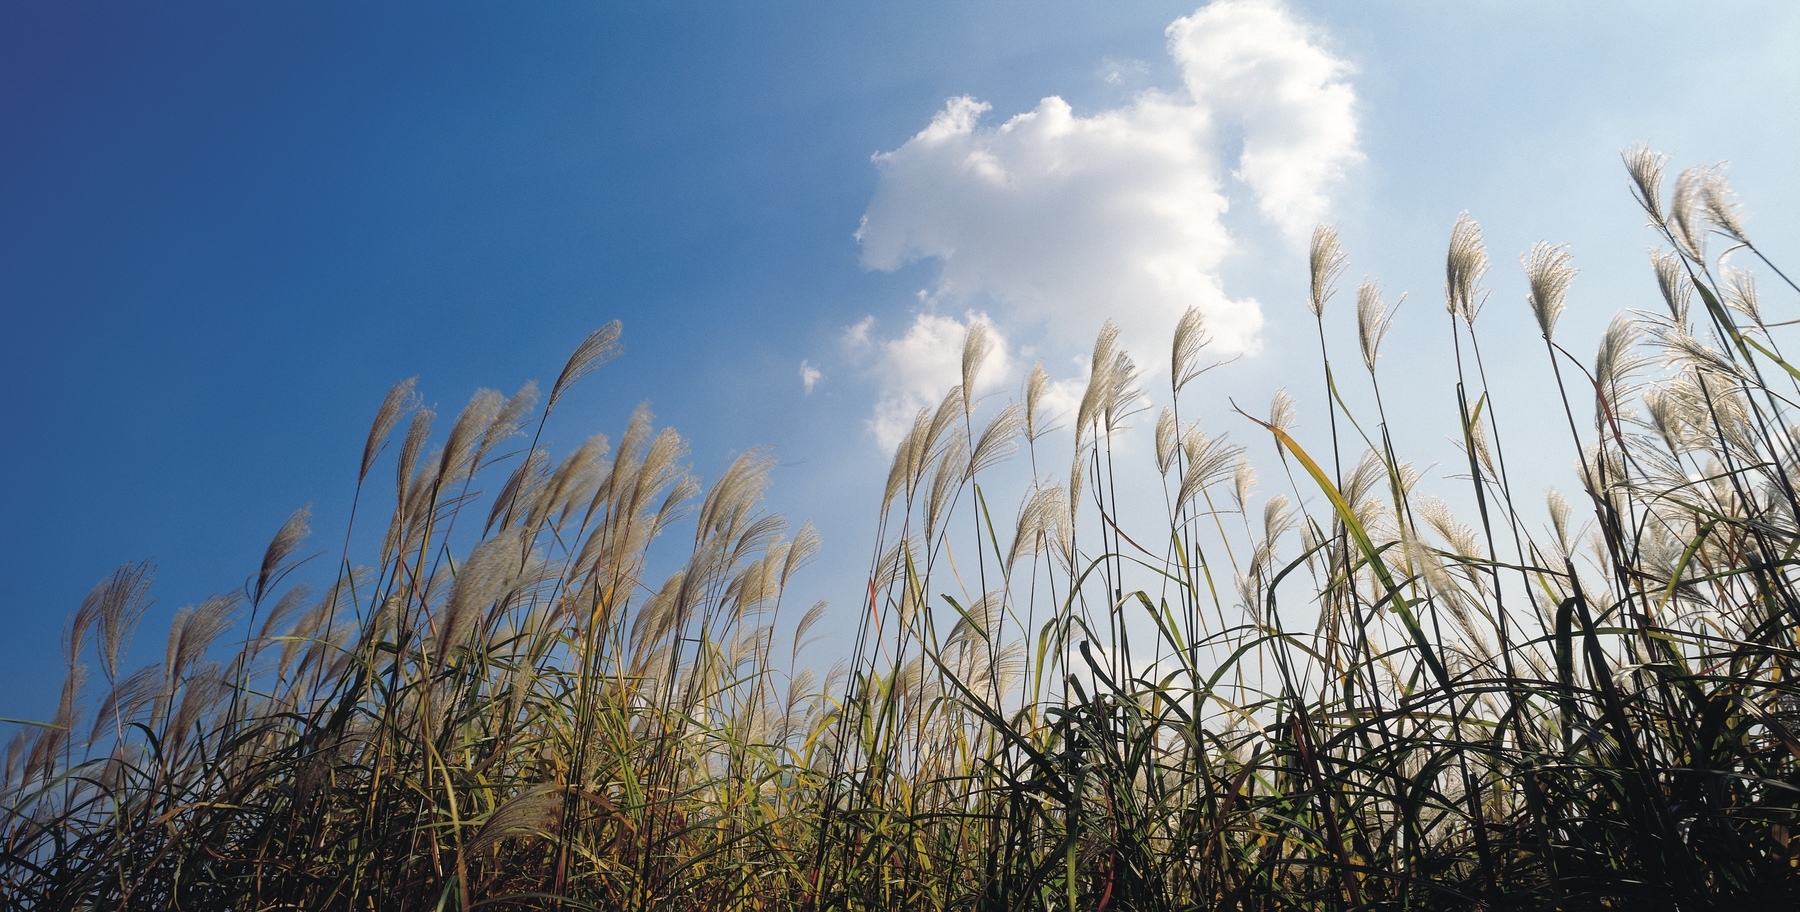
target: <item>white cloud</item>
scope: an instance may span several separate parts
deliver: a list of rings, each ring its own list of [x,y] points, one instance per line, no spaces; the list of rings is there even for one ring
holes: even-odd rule
[[[938,299],[992,298],[1008,307],[1016,323],[1042,324],[1059,340],[1086,340],[1108,315],[1120,324],[1126,346],[1147,366],[1156,364],[1176,321],[1190,305],[1204,308],[1215,344],[1227,353],[1254,349],[1263,318],[1255,299],[1228,297],[1216,273],[1233,244],[1225,224],[1226,145],[1241,135],[1242,146],[1231,175],[1246,184],[1264,216],[1299,243],[1326,209],[1326,189],[1356,155],[1353,91],[1341,78],[1347,70],[1273,0],[1221,0],[1168,27],[1169,51],[1184,73],[1182,90],[1142,93],[1125,106],[1082,117],[1056,96],[996,127],[981,123],[990,106],[967,96],[951,99],[928,126],[897,149],[874,156],[880,182],[858,232],[865,266],[888,271],[920,258],[939,260]]]
[[[1342,176],[1344,167],[1357,157],[1354,89],[1341,79],[1350,67],[1317,45],[1309,31],[1271,0],[1233,0],[1215,3],[1173,23],[1167,31],[1171,56],[1179,63],[1188,92],[1202,106],[1243,124],[1243,147],[1235,174],[1253,189],[1262,213],[1296,241],[1306,238],[1327,209],[1326,187]]]
[[[857,324],[861,334],[846,339],[860,338],[864,344],[872,344],[878,353],[873,370],[883,392],[867,425],[881,446],[891,451],[911,428],[918,409],[935,406],[949,390],[961,382],[963,341],[971,323],[987,324],[992,349],[975,378],[974,393],[985,393],[1002,384],[1011,373],[1011,362],[1006,339],[994,330],[988,315],[970,312],[964,320],[927,313],[918,314],[908,332],[900,338],[871,343],[868,333],[870,320]]]
[[[822,377],[821,371],[811,365],[809,361],[803,360],[800,366],[800,375],[803,385],[805,395],[810,395],[818,382]]]

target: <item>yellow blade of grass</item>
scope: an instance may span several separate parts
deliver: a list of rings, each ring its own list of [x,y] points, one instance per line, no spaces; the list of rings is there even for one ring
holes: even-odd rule
[[[1422,658],[1431,672],[1447,690],[1452,688],[1447,672],[1437,657],[1433,646],[1420,627],[1408,601],[1394,580],[1375,546],[1349,504],[1323,470],[1297,442],[1282,429],[1237,409],[1238,413],[1270,431],[1283,448],[1293,455],[1329,500],[1371,568],[1388,593],[1395,611],[1420,650]]]

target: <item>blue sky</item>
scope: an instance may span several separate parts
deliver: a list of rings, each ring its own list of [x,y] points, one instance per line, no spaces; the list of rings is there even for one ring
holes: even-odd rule
[[[553,436],[565,449],[596,430],[615,434],[640,400],[694,441],[694,469],[706,476],[751,445],[777,447],[776,508],[819,522],[828,542],[809,583],[825,598],[855,591],[885,470],[881,410],[940,380],[916,354],[978,313],[1005,339],[1012,370],[991,380],[1005,390],[1034,359],[1073,383],[1073,358],[1109,314],[1147,339],[1182,294],[1211,302],[1222,327],[1237,317],[1246,354],[1206,395],[1262,403],[1277,386],[1315,386],[1303,259],[1293,228],[1316,217],[1339,224],[1351,262],[1347,283],[1378,276],[1391,296],[1412,292],[1387,350],[1421,381],[1398,394],[1406,411],[1443,409],[1438,311],[1444,238],[1461,210],[1482,221],[1494,260],[1492,310],[1521,344],[1529,341],[1515,255],[1540,238],[1569,243],[1580,269],[1564,331],[1583,348],[1616,309],[1655,304],[1644,252],[1652,240],[1626,193],[1619,149],[1646,140],[1682,166],[1725,160],[1766,249],[1800,263],[1800,184],[1800,14],[1785,4],[1331,3],[1122,3],[963,4],[8,4],[0,10],[0,398],[11,445],[1,448],[0,617],[7,625],[1,716],[47,716],[62,674],[56,639],[87,588],[124,561],[155,559],[157,602],[139,637],[151,652],[174,609],[240,585],[285,516],[311,501],[319,543],[341,534],[366,424],[389,384],[417,374],[426,400],[454,410],[476,389],[551,380],[571,347],[601,322],[624,320],[627,351],[563,406]],[[1045,149],[1092,179],[1082,194],[1024,186],[1011,196],[972,200],[916,139],[945,110],[963,112],[955,155],[982,152],[1024,176]],[[1172,58],[1166,28],[1186,16],[1235,36],[1196,62]],[[1125,266],[1169,251],[1193,254],[1165,302]],[[1070,145],[1028,139],[1053,95],[1094,142]],[[1241,153],[1260,143],[1282,145],[1295,161],[1260,184]],[[1223,53],[1256,64],[1229,89],[1203,66]],[[1281,79],[1297,79],[1308,100],[1271,122]],[[1419,419],[1418,446],[1437,447],[1443,426]]]

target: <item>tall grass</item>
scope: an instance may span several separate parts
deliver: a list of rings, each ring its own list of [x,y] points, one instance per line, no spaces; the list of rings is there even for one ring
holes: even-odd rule
[[[1243,447],[1191,419],[1209,362],[1198,312],[1180,322],[1166,365],[1142,372],[1108,327],[1096,341],[1086,395],[1055,437],[1039,369],[1017,403],[982,403],[971,390],[990,343],[978,325],[965,341],[962,384],[921,414],[898,449],[880,502],[878,538],[849,656],[821,678],[799,656],[823,607],[788,604],[783,593],[818,541],[761,507],[770,461],[751,451],[706,486],[686,471],[683,440],[639,410],[615,444],[597,436],[556,462],[540,439],[558,399],[618,350],[616,323],[584,342],[547,395],[480,392],[440,436],[406,381],[381,404],[358,471],[357,505],[374,496],[377,464],[394,450],[392,513],[372,562],[353,565],[349,530],[317,595],[297,580],[306,511],[284,523],[243,594],[210,599],[177,615],[161,662],[130,670],[121,661],[151,584],[147,565],[126,565],[94,589],[68,627],[69,679],[54,719],[18,730],[5,755],[0,887],[16,908],[1113,909],[1735,908],[1800,901],[1800,705],[1796,402],[1800,371],[1784,358],[1751,276],[1723,265],[1727,252],[1798,292],[1751,241],[1720,173],[1690,168],[1663,197],[1661,157],[1637,148],[1625,156],[1638,200],[1666,249],[1653,256],[1663,307],[1616,318],[1588,361],[1555,336],[1573,268],[1565,250],[1541,244],[1524,257],[1531,312],[1562,396],[1526,406],[1565,425],[1578,496],[1541,505],[1514,489],[1477,327],[1488,259],[1475,223],[1458,221],[1446,255],[1446,326],[1455,354],[1458,518],[1391,444],[1378,355],[1392,312],[1373,283],[1357,289],[1357,362],[1343,368],[1323,321],[1345,261],[1329,228],[1314,235],[1310,308],[1318,321],[1328,437],[1301,441],[1291,399],[1229,421],[1289,490],[1262,496]],[[1024,468],[1032,478],[1014,510],[992,499]],[[1160,477],[1161,509],[1120,491]],[[1127,421],[1153,428],[1153,447],[1122,444]]]

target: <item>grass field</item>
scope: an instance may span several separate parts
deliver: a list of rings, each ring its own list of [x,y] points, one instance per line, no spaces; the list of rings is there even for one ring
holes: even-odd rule
[[[851,652],[822,674],[800,654],[823,610],[783,598],[818,539],[762,507],[771,457],[752,451],[704,485],[686,471],[684,440],[640,411],[614,441],[596,436],[558,462],[539,443],[561,396],[617,352],[617,323],[585,340],[546,394],[481,392],[443,428],[403,382],[380,405],[359,470],[357,524],[391,504],[378,554],[350,554],[351,530],[333,530],[317,588],[294,581],[309,520],[304,509],[280,529],[242,596],[212,598],[177,615],[161,661],[136,669],[120,662],[149,594],[150,567],[128,564],[97,586],[69,624],[69,678],[55,719],[21,728],[5,752],[0,887],[14,908],[349,909],[1736,909],[1800,904],[1800,591],[1793,572],[1800,543],[1800,369],[1785,359],[1754,282],[1799,292],[1751,242],[1720,174],[1690,168],[1663,194],[1662,158],[1638,148],[1624,158],[1662,251],[1652,258],[1665,308],[1618,316],[1586,359],[1554,334],[1572,269],[1567,251],[1541,244],[1524,256],[1531,307],[1563,396],[1530,408],[1567,431],[1568,499],[1513,489],[1477,330],[1488,258],[1475,223],[1458,222],[1447,251],[1444,328],[1455,351],[1461,446],[1457,516],[1389,443],[1381,393],[1378,353],[1390,314],[1372,284],[1357,289],[1358,359],[1331,361],[1323,321],[1345,261],[1329,228],[1315,234],[1310,262],[1330,433],[1298,440],[1287,401],[1228,426],[1272,439],[1282,460],[1259,468],[1290,492],[1262,494],[1241,447],[1187,419],[1209,363],[1198,312],[1181,322],[1163,367],[1145,372],[1103,330],[1071,434],[1049,435],[1041,370],[1014,403],[983,403],[968,393],[989,346],[978,323],[964,345],[963,384],[918,417],[887,478],[867,591],[839,594],[839,615],[861,617]],[[1166,497],[1154,517],[1115,494],[1122,474],[1161,476]],[[1154,427],[1154,452],[1113,446],[1126,420]],[[1006,474],[1035,477],[1017,505],[988,500]]]

